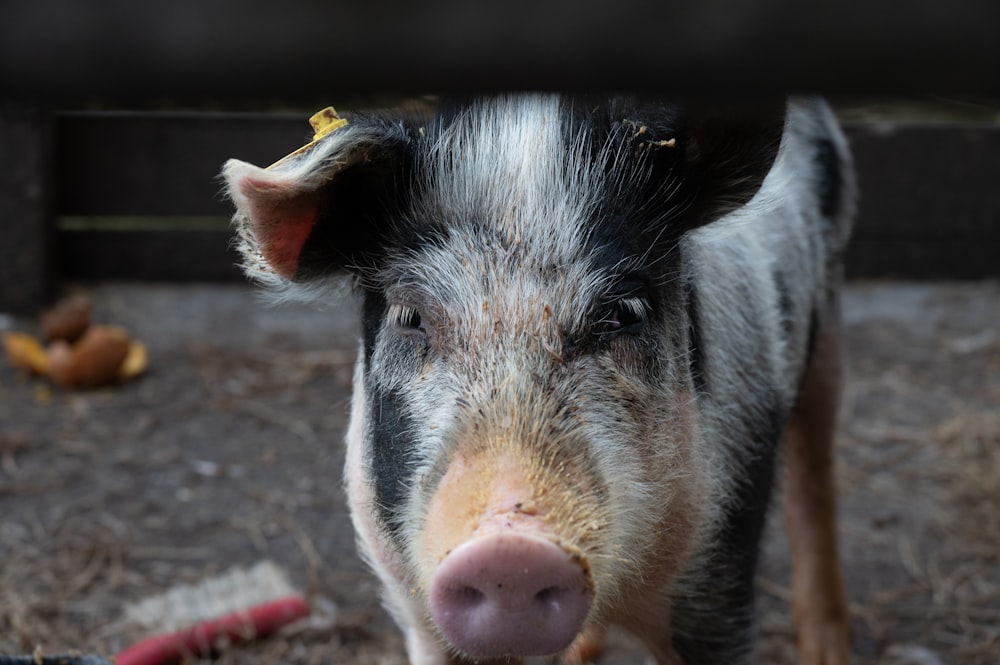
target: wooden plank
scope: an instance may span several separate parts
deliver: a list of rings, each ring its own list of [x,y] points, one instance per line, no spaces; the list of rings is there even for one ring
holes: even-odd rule
[[[862,235],[853,240],[846,257],[846,274],[849,279],[870,279],[875,278],[921,280],[980,280],[1000,277],[1000,267],[997,259],[1000,248],[1000,238],[993,236],[989,239],[966,238],[961,240],[944,239],[940,240],[925,240],[901,238],[871,239]]]
[[[859,216],[846,263],[849,277],[892,277],[930,279],[997,277],[1000,273],[1000,189],[994,182],[1000,170],[1000,125],[949,125],[848,123],[845,127],[855,154],[861,190]],[[59,118],[60,149],[58,202],[60,214],[80,218],[131,215],[171,215],[229,217],[232,208],[219,194],[218,168],[227,157],[237,156],[263,165],[298,146],[309,135],[304,115],[206,114],[110,114],[68,114]],[[211,235],[188,234],[174,244],[160,227],[155,233],[133,229],[117,249],[98,251],[97,243],[117,244],[109,230],[58,243],[65,261],[61,271],[67,276],[129,276],[126,265],[147,279],[182,279],[185,265],[196,275],[232,278],[233,255]],[[185,250],[201,257],[197,266],[184,260]],[[112,258],[115,253],[123,257],[143,257],[141,261]],[[180,252],[160,250],[169,243]]]
[[[897,277],[923,279],[968,279],[1000,276],[1000,187],[996,185],[1000,167],[1000,127],[993,125],[900,125],[886,124],[850,124],[846,128],[856,160],[860,190],[859,213],[846,263],[849,277]]]
[[[218,177],[223,163],[232,156],[263,165],[271,163],[312,138],[307,113],[289,114],[116,112],[80,112],[59,114],[56,128],[56,175],[58,186],[56,205],[60,215],[143,216],[229,215],[231,207],[222,195],[222,184]]]
[[[38,309],[49,295],[52,283],[52,233],[50,216],[51,178],[51,121],[48,113],[36,108],[0,105],[0,153],[3,163],[0,173],[0,222],[2,230],[0,237],[0,312],[26,312]]]
[[[237,267],[239,257],[232,245],[232,233],[227,231],[96,231],[79,230],[59,233],[58,248],[62,278],[87,281],[104,280],[169,281],[176,282],[243,280],[242,274]]]

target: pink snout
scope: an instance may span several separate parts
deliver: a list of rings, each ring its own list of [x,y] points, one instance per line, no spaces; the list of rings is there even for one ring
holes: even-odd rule
[[[552,654],[568,646],[582,629],[593,595],[590,580],[580,561],[550,541],[518,533],[500,533],[470,540],[450,552],[441,563],[432,577],[429,598],[432,615],[443,635],[458,649],[470,656],[482,658]]]

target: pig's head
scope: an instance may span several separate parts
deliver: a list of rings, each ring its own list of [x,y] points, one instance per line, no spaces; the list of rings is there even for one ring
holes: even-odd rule
[[[359,116],[299,156],[266,170],[233,160],[224,169],[250,274],[323,298],[323,285],[339,273],[352,273],[362,305],[363,343],[356,374],[347,463],[349,497],[362,548],[386,584],[390,607],[407,629],[436,636],[450,650],[476,658],[553,653],[567,647],[586,625],[634,616],[679,574],[714,514],[704,499],[713,479],[693,406],[695,349],[682,281],[683,235],[748,202],[771,167],[780,140],[783,106],[768,116],[740,115],[740,121],[660,104],[622,100],[603,105],[537,96],[486,100],[451,110],[424,124]]]

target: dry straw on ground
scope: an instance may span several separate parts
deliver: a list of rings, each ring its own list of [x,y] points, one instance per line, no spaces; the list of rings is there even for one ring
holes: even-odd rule
[[[356,321],[348,308],[267,310],[244,289],[232,287],[135,287],[112,285],[92,292],[97,314],[125,324],[149,345],[154,362],[145,378],[111,389],[76,394],[52,389],[0,367],[0,653],[58,652],[75,649],[108,657],[139,634],[122,619],[125,604],[262,558],[278,561],[314,600],[318,617],[281,636],[221,653],[221,663],[316,663],[403,664],[403,640],[379,607],[375,584],[357,559],[341,490],[342,436],[349,396]],[[845,304],[848,369],[839,447],[843,549],[860,665],[997,665],[1000,637],[1000,335],[1000,283],[967,285],[852,284]],[[778,515],[766,546],[759,584],[764,662],[795,663],[787,596],[788,562]],[[626,640],[616,640],[607,660],[613,665],[638,664],[643,658]]]

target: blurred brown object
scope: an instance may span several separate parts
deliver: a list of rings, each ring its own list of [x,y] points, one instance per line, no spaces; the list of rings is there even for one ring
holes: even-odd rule
[[[93,389],[132,379],[144,372],[147,365],[147,351],[145,345],[132,339],[127,331],[119,326],[91,326],[91,305],[88,297],[80,294],[62,300],[42,315],[40,325],[43,337],[50,342],[47,349],[34,335],[18,332],[10,332],[3,335],[3,345],[11,365],[26,372],[49,377],[58,386],[69,389]]]
[[[35,337],[26,333],[10,332],[3,335],[3,345],[10,364],[16,368],[32,373],[44,375],[49,374],[49,361],[45,349]]]
[[[91,321],[91,306],[89,298],[81,293],[63,299],[44,312],[41,317],[41,329],[43,337],[48,341],[61,340],[72,343],[79,339],[89,328]]]
[[[120,370],[129,352],[130,342],[128,333],[122,328],[114,326],[95,326],[88,329],[76,344],[72,345],[62,340],[55,340],[49,349],[49,375],[56,384],[66,388],[95,388],[114,383],[120,380]]]

